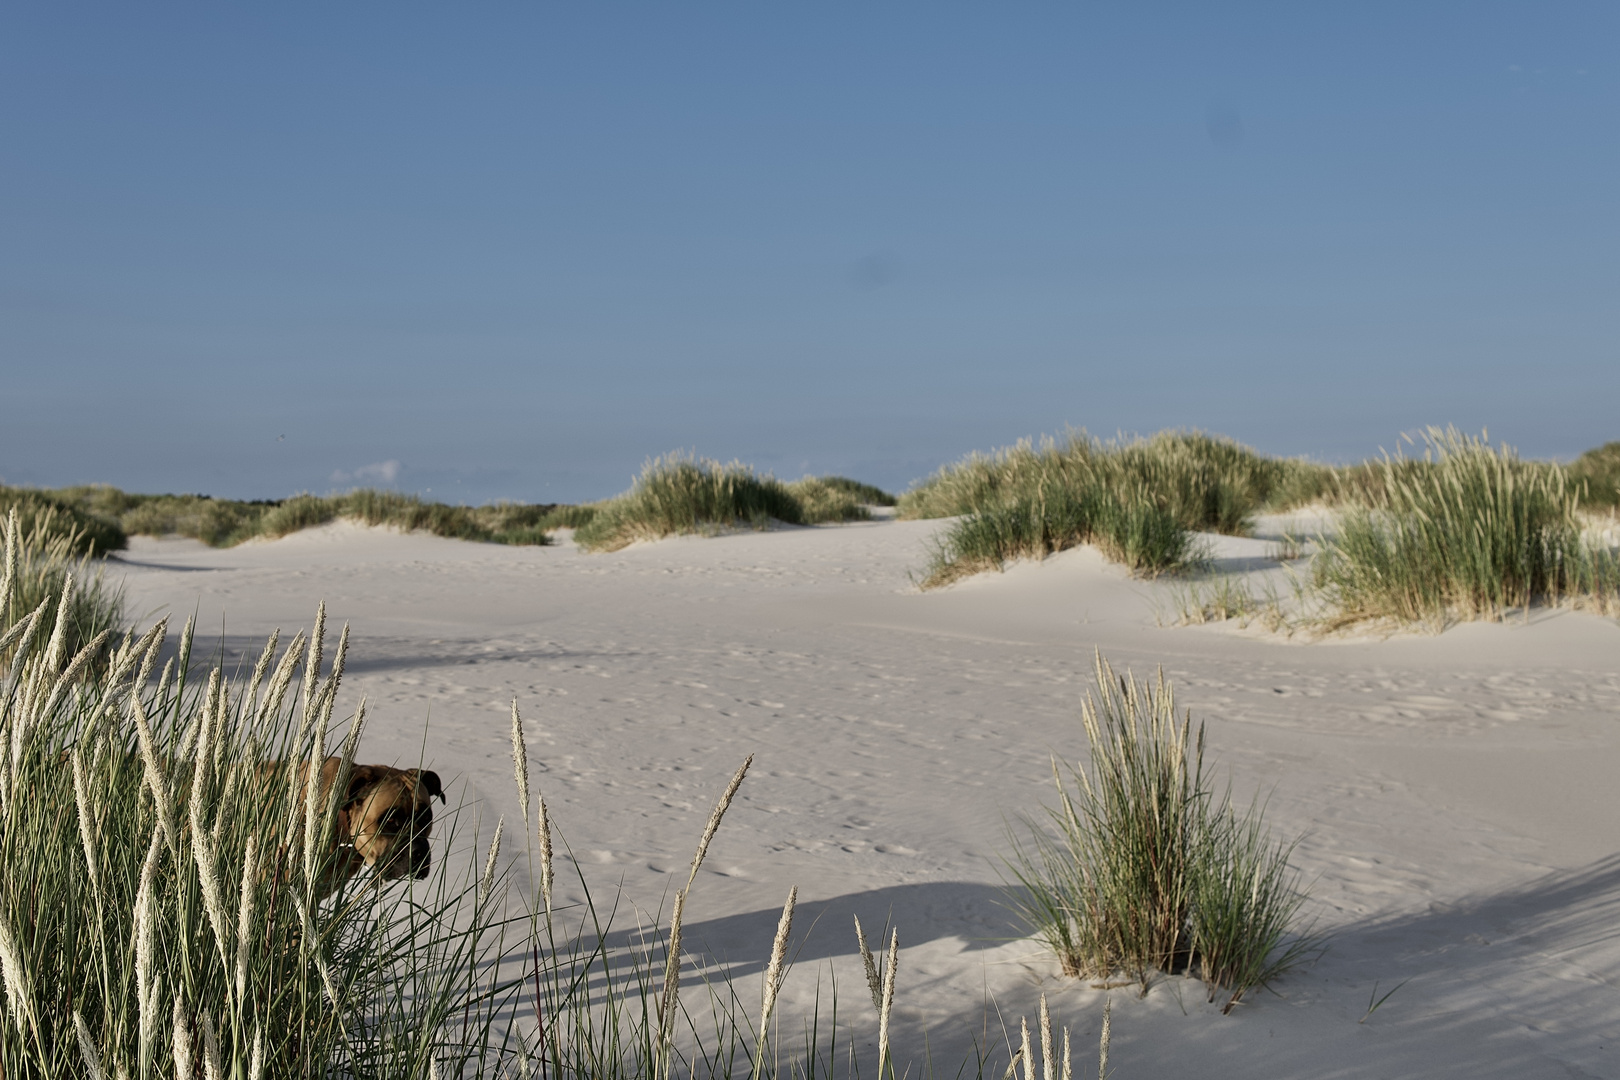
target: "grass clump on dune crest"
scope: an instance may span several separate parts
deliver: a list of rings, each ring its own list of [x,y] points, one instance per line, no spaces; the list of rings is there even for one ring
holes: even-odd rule
[[[1099,655],[1094,686],[1081,710],[1090,752],[1090,768],[1070,766],[1066,779],[1053,759],[1059,805],[1048,808],[1046,823],[1024,819],[1027,837],[1013,836],[1007,868],[1015,885],[1011,898],[1037,937],[1052,950],[1066,974],[1105,981],[1120,972],[1147,991],[1156,972],[1195,971],[1207,984],[1211,1002],[1224,993],[1228,1012],[1253,988],[1267,984],[1307,958],[1317,941],[1292,926],[1305,897],[1288,862],[1293,845],[1271,841],[1258,804],[1241,813],[1226,798],[1216,799],[1203,773],[1204,729],[1191,730],[1190,716],[1177,716],[1170,685],[1117,676]]]
[[[970,514],[1021,502],[1036,502],[1059,491],[1078,498],[1093,490],[1141,491],[1187,529],[1243,535],[1249,517],[1275,498],[1291,497],[1327,468],[1293,460],[1268,458],[1230,439],[1198,432],[1166,431],[1148,438],[1107,442],[1079,433],[1061,442],[1045,438],[1037,445],[1028,440],[990,454],[975,454],[940,471],[898,499],[902,518],[932,518]]]
[[[963,517],[937,542],[929,568],[920,585],[930,589],[985,570],[1001,570],[1009,560],[1041,557],[1085,543],[1096,543],[1107,557],[1147,577],[1184,567],[1198,560],[1194,537],[1154,500],[1132,491],[1123,496],[1095,487],[1077,496],[1060,490],[1039,501],[1023,500]]]
[[[1250,517],[1274,498],[1294,497],[1315,483],[1320,466],[1268,458],[1233,441],[1196,432],[1164,432],[1147,439],[1108,443],[1079,434],[1062,443],[1047,439],[1038,446],[1027,441],[989,455],[974,455],[939,472],[898,501],[903,518],[963,517],[943,539],[924,581],[925,588],[987,569],[1000,569],[1009,558],[1035,558],[1084,543],[1097,543],[1108,557],[1141,574],[1158,574],[1197,561],[1191,531],[1245,534]]]
[[[1581,488],[1562,466],[1520,460],[1512,450],[1449,429],[1429,429],[1424,459],[1386,458],[1381,464],[1382,475],[1346,506],[1336,534],[1320,540],[1321,552],[1312,563],[1312,582],[1328,602],[1330,626],[1380,619],[1441,625],[1451,618],[1499,620],[1508,610],[1568,600],[1608,612],[1620,601],[1620,561],[1613,550],[1587,539],[1579,512]]]
[[[870,515],[860,501],[860,485],[837,478],[808,478],[787,484],[740,463],[724,464],[678,452],[649,461],[629,491],[598,506],[590,520],[576,530],[575,541],[587,550],[612,551],[642,539],[654,539],[712,528],[746,526],[764,529],[772,520],[795,526],[866,519]]]

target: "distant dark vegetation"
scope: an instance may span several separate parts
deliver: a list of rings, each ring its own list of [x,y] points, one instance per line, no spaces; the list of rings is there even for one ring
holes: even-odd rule
[[[399,493],[366,489],[326,497],[303,494],[280,500],[230,500],[201,495],[134,495],[106,485],[89,485],[51,490],[0,488],[0,512],[15,504],[25,516],[53,508],[84,533],[80,553],[102,553],[123,548],[129,535],[182,535],[216,547],[228,547],[255,537],[274,538],[342,518],[458,539],[517,545],[542,545],[550,542],[546,530],[565,525],[581,508],[547,504],[500,503],[476,507],[453,506]]]
[[[618,522],[623,498],[583,505],[500,502],[476,507],[450,505],[400,493],[370,489],[324,496],[302,494],[279,500],[230,500],[199,494],[132,494],[107,485],[85,485],[58,489],[0,488],[0,517],[15,506],[24,530],[40,529],[63,538],[73,556],[97,556],[124,548],[130,535],[178,535],[226,548],[256,537],[275,538],[340,519],[430,533],[447,538],[514,545],[551,544],[551,529],[586,529],[604,509]],[[690,527],[774,518],[792,524],[866,519],[865,505],[894,506],[896,498],[871,485],[840,477],[809,478],[786,485],[762,476],[753,482],[773,495],[758,507],[699,501],[680,510],[665,509]],[[668,531],[683,531],[681,523]]]

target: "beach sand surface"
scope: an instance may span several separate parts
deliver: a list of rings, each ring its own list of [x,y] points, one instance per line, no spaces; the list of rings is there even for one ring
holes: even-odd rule
[[[110,569],[139,617],[197,615],[199,653],[220,645],[230,665],[256,656],[270,630],[309,628],[318,601],[353,634],[340,711],[369,702],[362,760],[431,765],[490,822],[519,820],[508,741],[510,701],[520,703],[535,779],[596,898],[651,917],[678,890],[711,807],[744,757],[755,758],[688,901],[685,944],[695,963],[726,966],[753,1003],[781,904],[794,884],[801,899],[782,1013],[787,1046],[836,974],[840,1024],[868,1044],[876,1031],[850,921],[900,928],[896,1034],[898,1057],[950,1077],[975,1043],[1004,1049],[1043,991],[1075,1041],[1078,1075],[1092,1077],[1105,996],[1113,999],[1111,1076],[1132,1077],[1616,1077],[1620,1063],[1620,625],[1570,610],[1425,634],[1302,641],[1226,624],[1163,628],[1176,583],[1136,581],[1086,548],[921,594],[913,583],[943,522],[883,522],[679,538],[591,556],[571,545],[513,549],[340,523],[221,551],[187,540],[138,538]],[[1331,938],[1322,958],[1222,1015],[1195,980],[1161,978],[1146,996],[1063,978],[1005,908],[999,872],[1008,829],[1052,800],[1051,757],[1085,758],[1079,711],[1098,653],[1144,677],[1162,668],[1182,707],[1207,726],[1208,764],[1240,803],[1262,798],[1277,836],[1301,836],[1293,860],[1312,887],[1308,913]],[[1218,570],[1280,580],[1266,539],[1212,539]],[[581,899],[571,864],[559,871],[559,899]],[[1405,982],[1364,1024],[1370,998]]]

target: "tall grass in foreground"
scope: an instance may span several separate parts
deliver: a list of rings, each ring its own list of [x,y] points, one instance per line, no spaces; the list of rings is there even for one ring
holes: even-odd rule
[[[346,652],[347,631],[322,679],[322,618],[304,651],[300,636],[278,657],[273,636],[244,688],[216,666],[203,682],[190,679],[191,626],[155,682],[166,626],[116,642],[104,667],[91,663],[112,636],[105,630],[72,656],[64,632],[74,593],[71,580],[0,638],[14,651],[0,678],[0,965],[6,998],[0,1022],[0,1067],[6,1077],[416,1077],[494,1068],[515,1050],[495,1019],[513,991],[488,982],[486,963],[505,946],[495,893],[442,872],[430,882],[392,889],[351,886],[324,900],[337,801],[300,782],[298,766],[323,762]],[[342,748],[345,775],[363,725],[364,702],[352,716]],[[20,564],[18,529],[6,529],[7,566]],[[45,612],[55,606],[57,630],[43,634]],[[14,578],[7,575],[0,596],[12,600]],[[444,831],[454,846],[458,829],[453,815]]]
[[[639,540],[741,525],[763,529],[773,520],[795,525],[866,519],[870,515],[860,501],[862,485],[836,478],[803,480],[787,484],[739,463],[724,464],[675,452],[648,462],[629,491],[598,506],[595,515],[575,532],[575,541],[587,550],[612,551]]]
[[[24,529],[39,536],[68,537],[68,554],[75,556],[96,556],[123,549],[127,541],[125,533],[116,521],[84,510],[71,500],[59,498],[52,493],[27,489],[0,487],[0,519],[15,511]]]
[[[860,954],[869,972],[878,1037],[876,1059],[861,1063],[859,1042],[837,1015],[805,1017],[801,1036],[783,1035],[779,1003],[797,894],[789,890],[756,1008],[721,976],[699,969],[681,947],[682,923],[700,867],[749,765],[738,770],[711,815],[666,926],[647,927],[639,945],[609,947],[614,913],[586,905],[567,909],[554,903],[554,830],[544,798],[531,788],[521,719],[512,705],[513,758],[534,889],[514,917],[500,821],[487,844],[469,832],[465,804],[435,824],[436,871],[426,880],[387,883],[362,875],[327,896],[335,823],[364,724],[364,700],[349,718],[331,796],[301,782],[300,769],[326,760],[347,653],[347,629],[327,664],[323,609],[307,642],[300,633],[281,651],[274,634],[245,681],[217,666],[193,679],[191,625],[165,663],[165,623],[116,641],[104,668],[91,663],[110,630],[70,656],[64,632],[41,633],[47,608],[68,609],[74,592],[70,582],[0,635],[11,656],[0,675],[0,1073],[3,1077],[180,1078],[338,1077],[395,1080],[533,1076],[598,1080],[829,1079],[838,1074],[896,1079],[910,1070],[892,1059],[890,1032],[899,971],[898,933],[875,955],[856,926]],[[23,564],[15,520],[6,527],[7,567]],[[1051,1019],[1042,1007],[1043,1061],[1055,1068]],[[967,1060],[957,1077],[985,1077],[988,1060],[982,1053]],[[1026,1034],[1023,1080],[1035,1080]],[[0,599],[10,599],[15,573],[0,581]]]
[[[1025,837],[1013,836],[1007,868],[1018,888],[1009,894],[1034,933],[1052,950],[1066,974],[1106,981],[1120,972],[1147,992],[1155,972],[1194,971],[1205,981],[1211,1001],[1225,993],[1227,1013],[1253,988],[1267,984],[1304,960],[1317,942],[1292,926],[1305,897],[1288,862],[1293,845],[1271,841],[1258,804],[1240,812],[1224,797],[1217,800],[1204,775],[1204,728],[1191,731],[1190,716],[1177,717],[1170,685],[1117,676],[1099,655],[1094,686],[1081,710],[1091,754],[1090,769],[1068,766],[1066,779],[1053,759],[1058,805],[1048,808],[1046,823],[1024,819]]]
[[[106,584],[102,567],[92,560],[93,545],[86,543],[75,519],[49,507],[26,517],[13,507],[6,511],[3,527],[5,535],[16,539],[6,547],[4,574],[8,586],[0,598],[0,636],[37,609],[39,613],[35,634],[48,639],[61,625],[63,657],[73,657],[90,642],[123,625],[124,605],[122,590]],[[0,648],[0,662],[7,661],[19,646],[15,637],[10,645]],[[70,577],[79,584],[72,591],[65,588]],[[99,649],[97,659],[104,659],[104,649]],[[66,595],[66,604],[53,603]]]
[[[1341,625],[1374,618],[1439,625],[1452,618],[1499,620],[1508,610],[1568,600],[1606,612],[1620,599],[1620,562],[1613,551],[1585,539],[1579,514],[1579,488],[1560,465],[1522,462],[1509,447],[1497,447],[1449,429],[1428,429],[1424,459],[1385,458],[1379,483],[1345,509],[1336,535],[1319,540],[1321,552],[1312,563],[1312,581],[1331,607],[1330,624]]]

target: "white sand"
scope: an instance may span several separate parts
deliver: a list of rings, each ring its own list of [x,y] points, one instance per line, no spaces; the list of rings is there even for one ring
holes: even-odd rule
[[[1295,861],[1314,882],[1312,910],[1335,937],[1322,960],[1221,1017],[1194,981],[1163,979],[1145,999],[1113,990],[1115,1075],[1538,1077],[1620,1076],[1620,629],[1613,621],[1572,613],[1540,614],[1527,625],[1463,625],[1441,635],[1299,644],[1216,626],[1161,630],[1154,621],[1170,587],[1133,581],[1086,549],[921,595],[909,583],[940,523],[878,523],[643,544],[615,554],[471,544],[341,524],[219,552],[185,540],[135,540],[125,558],[133,612],[199,612],[200,641],[223,630],[229,653],[255,653],[270,629],[308,627],[318,599],[355,632],[344,702],[371,701],[365,759],[414,763],[425,736],[429,763],[514,820],[507,703],[516,696],[527,720],[539,783],[600,898],[622,881],[625,897],[651,910],[676,888],[713,801],[747,753],[757,757],[689,902],[687,939],[757,980],[787,887],[800,886],[802,948],[784,994],[788,1018],[806,1007],[836,957],[841,1012],[870,1032],[870,1006],[853,958],[852,911],[874,929],[892,912],[903,942],[898,1012],[902,1053],[919,1051],[926,1025],[937,1073],[951,1076],[972,1036],[999,1041],[1044,988],[1091,1077],[1104,992],[1062,978],[999,907],[997,864],[1007,819],[1049,798],[1049,753],[1082,754],[1078,709],[1097,647],[1120,669],[1164,667],[1182,705],[1207,724],[1217,777],[1229,775],[1240,798],[1270,792],[1269,817],[1279,831],[1306,833]],[[1218,540],[1227,570],[1264,568],[1265,540]],[[1369,994],[1410,980],[1364,1025]]]

